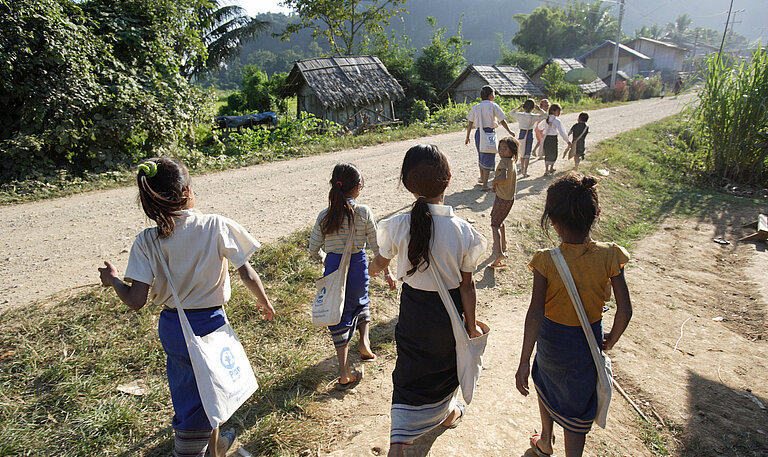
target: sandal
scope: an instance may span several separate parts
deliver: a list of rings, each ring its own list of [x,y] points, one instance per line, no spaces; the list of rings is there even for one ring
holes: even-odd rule
[[[535,454],[539,457],[555,457],[554,454],[549,454],[544,452],[540,450],[537,444],[541,439],[541,435],[537,433],[532,435],[530,439],[530,444],[531,448]]]
[[[341,377],[335,385],[334,389],[338,391],[345,391],[350,389],[354,387],[359,383],[362,378],[362,374],[355,372],[357,371],[353,372],[353,379],[346,383],[341,383]]]
[[[463,418],[465,411],[466,406],[459,402],[455,405],[459,408],[460,412],[458,417],[449,425],[443,425],[445,428],[450,429],[456,429]]]
[[[217,450],[216,454],[219,456],[226,456],[228,452],[232,449],[235,443],[237,437],[237,433],[234,429],[230,429],[219,433],[219,439],[217,442]],[[226,444],[224,444],[224,440],[226,440]],[[210,455],[210,451],[206,454]]]
[[[360,356],[361,362],[372,362],[377,360],[377,356],[374,354],[371,356],[364,356],[362,355]]]

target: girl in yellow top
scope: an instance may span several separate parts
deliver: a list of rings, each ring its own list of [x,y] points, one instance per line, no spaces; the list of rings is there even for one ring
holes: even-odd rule
[[[582,455],[586,436],[597,413],[597,374],[588,344],[567,291],[548,250],[539,250],[528,265],[534,275],[532,298],[525,322],[525,330],[520,363],[515,377],[517,389],[524,395],[529,394],[528,375],[532,376],[538,396],[543,431],[531,437],[530,445],[537,456],[550,456],[553,451],[553,420],[564,428],[566,457],[578,457]],[[560,248],[573,277],[597,342],[607,351],[614,346],[628,325],[632,314],[629,292],[624,277],[624,267],[630,257],[624,248],[613,243],[597,242],[590,238],[591,228],[600,211],[595,177],[570,173],[550,184],[541,221],[544,230],[549,222],[562,240]],[[611,331],[603,334],[602,317],[603,306],[610,299],[611,287],[615,296],[617,309]],[[535,343],[537,349],[532,371],[529,364]]]

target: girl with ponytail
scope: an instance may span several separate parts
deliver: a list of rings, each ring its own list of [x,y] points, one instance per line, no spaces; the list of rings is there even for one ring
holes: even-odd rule
[[[553,455],[553,421],[564,428],[565,457],[578,457],[582,455],[586,437],[597,414],[597,373],[585,334],[566,288],[549,251],[544,249],[537,252],[529,264],[534,276],[532,298],[526,317],[521,359],[515,376],[517,389],[525,396],[529,393],[528,376],[532,376],[536,390],[542,423],[541,433],[533,435],[530,440],[532,451],[539,456]],[[570,173],[550,184],[540,225],[546,230],[550,223],[561,239],[559,248],[572,275],[598,347],[608,350],[614,346],[628,325],[632,314],[632,308],[623,269],[629,258],[627,251],[615,243],[596,242],[590,238],[591,229],[600,212],[595,177]],[[611,331],[603,333],[602,313],[604,304],[610,300],[612,288],[617,306]],[[536,344],[536,355],[531,369],[529,360]]]
[[[330,181],[329,206],[319,213],[310,238],[309,248],[311,256],[324,263],[324,277],[338,269],[350,231],[354,224],[355,229],[352,251],[345,290],[344,306],[340,323],[329,328],[337,353],[339,369],[339,378],[335,389],[344,390],[356,385],[362,375],[352,371],[348,358],[348,346],[357,328],[361,336],[358,343],[361,362],[373,361],[377,358],[371,349],[369,335],[370,318],[369,303],[369,278],[367,260],[365,249],[366,245],[378,256],[379,252],[377,241],[377,227],[372,211],[368,206],[359,204],[355,201],[363,187],[363,179],[358,169],[352,164],[344,163],[335,165]],[[395,281],[387,269],[385,277],[391,288],[395,289]]]
[[[467,332],[472,338],[482,335],[476,326],[476,294],[473,273],[486,249],[486,240],[472,225],[456,216],[452,207],[443,204],[446,190],[451,178],[450,168],[447,158],[436,146],[421,144],[409,149],[403,161],[400,180],[415,199],[410,212],[381,221],[378,240],[380,253],[369,266],[372,275],[387,268],[391,260],[397,256],[397,279],[403,281],[399,317],[395,332],[398,359],[392,376],[394,386],[391,415],[390,457],[403,456],[403,447],[439,425],[454,428],[463,415],[465,406],[458,402],[458,386],[455,342],[449,316],[438,293],[434,277],[428,268],[435,268],[444,279],[459,313],[463,314]]]
[[[167,357],[167,376],[175,414],[172,423],[175,433],[173,456],[205,456],[210,443],[210,456],[223,456],[235,440],[234,430],[220,432],[212,427],[203,408],[170,284],[176,291],[194,333],[199,336],[205,336],[225,324],[226,318],[222,308],[231,296],[228,261],[236,268],[243,282],[256,295],[256,304],[270,321],[275,312],[266,295],[259,277],[247,261],[260,244],[238,223],[218,215],[204,215],[195,210],[195,201],[187,168],[178,160],[164,157],[151,159],[139,165],[137,175],[139,198],[143,212],[158,225],[145,230],[137,236],[131,249],[125,275],[129,284],[120,279],[118,269],[109,262],[99,269],[102,285],[114,288],[121,300],[133,310],[139,310],[146,304],[150,289],[153,302],[164,307],[159,317],[158,333]],[[169,265],[171,277],[166,277],[163,264]]]

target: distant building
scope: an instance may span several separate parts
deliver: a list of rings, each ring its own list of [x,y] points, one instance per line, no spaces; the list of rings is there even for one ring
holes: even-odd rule
[[[599,46],[589,51],[577,59],[585,63],[586,67],[593,69],[598,75],[603,80],[609,79],[613,69],[613,58],[615,46],[615,42],[608,40]],[[651,58],[636,50],[624,45],[619,45],[619,56],[618,69],[624,72],[630,77],[639,74],[641,64],[651,60]]]
[[[623,44],[651,58],[651,61],[642,61],[639,66],[639,71],[643,73],[657,70],[675,72],[679,72],[683,70],[683,59],[691,50],[673,43],[653,39],[645,37],[639,37]]]
[[[542,91],[535,85],[521,68],[517,66],[499,65],[470,65],[444,90],[443,94],[447,92],[456,103],[469,103],[479,98],[481,88],[486,85],[493,87],[497,96],[506,97],[520,97],[543,96]]]
[[[404,97],[403,89],[378,58],[373,56],[344,56],[340,57],[319,58],[297,61],[288,76],[281,96],[297,95],[297,112],[311,113],[319,118],[335,122],[352,130],[363,126],[397,121],[394,111],[393,101]]]
[[[542,76],[547,66],[552,63],[558,64],[565,73],[573,69],[584,68],[584,66],[579,60],[572,58],[550,58],[529,74],[530,79],[540,88],[543,90],[545,83],[542,79]],[[589,83],[577,85],[580,91],[585,94],[590,95],[596,93],[608,86],[599,78],[594,81]]]

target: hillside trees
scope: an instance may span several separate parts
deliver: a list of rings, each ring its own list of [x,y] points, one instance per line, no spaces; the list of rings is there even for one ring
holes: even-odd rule
[[[464,56],[465,47],[471,43],[462,38],[462,24],[459,22],[456,34],[447,38],[444,37],[447,29],[438,27],[435,17],[427,17],[428,24],[432,27],[433,35],[430,44],[422,49],[422,54],[416,59],[415,64],[416,71],[419,77],[425,84],[421,86],[421,92],[418,97],[431,105],[444,101],[439,96],[440,92],[449,86],[451,82],[458,77],[466,63]]]
[[[200,117],[203,96],[180,75],[179,45],[193,54],[206,52],[194,29],[195,9],[203,3],[197,0],[117,0],[110,2],[55,0],[19,0],[12,2],[0,2],[0,13],[5,18],[0,24],[0,101],[4,108],[0,113],[0,181],[26,176],[43,168],[66,167],[82,170],[104,170],[176,147],[190,135],[190,125]]]

